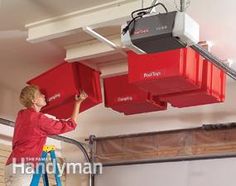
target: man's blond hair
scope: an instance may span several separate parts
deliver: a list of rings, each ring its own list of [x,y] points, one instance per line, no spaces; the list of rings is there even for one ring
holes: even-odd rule
[[[27,108],[28,108],[32,107],[33,103],[33,101],[32,103],[33,99],[35,99],[35,94],[38,90],[39,92],[39,90],[38,86],[33,85],[29,85],[25,87],[21,90],[20,97],[20,103]]]

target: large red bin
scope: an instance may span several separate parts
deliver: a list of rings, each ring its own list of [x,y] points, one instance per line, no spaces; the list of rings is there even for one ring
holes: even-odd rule
[[[160,100],[169,102],[172,106],[180,108],[207,104],[224,102],[225,98],[226,74],[221,70],[214,65],[201,57],[200,58],[200,68],[203,69],[199,71],[199,75],[203,76],[202,77],[202,81],[200,89],[196,90],[179,93],[174,94],[164,95],[159,98],[162,99]]]
[[[42,112],[50,114],[55,116],[59,118],[69,118],[72,113],[75,100],[75,95],[80,93],[81,90],[83,90],[88,94],[88,98],[81,104],[80,113],[102,102],[102,98],[100,82],[100,72],[97,71],[77,62],[73,63],[69,63],[65,62],[57,66],[35,78],[26,83],[31,84],[38,85],[43,93],[45,94],[48,104],[42,110]]]
[[[198,59],[200,55],[190,48],[183,48],[180,49],[163,52],[151,54],[145,54],[139,55],[132,52],[128,52],[128,64],[129,78],[129,82],[139,87],[148,92],[150,92],[156,95],[162,95],[186,91],[195,90],[199,88],[201,83],[201,77],[199,77],[197,72],[199,68]]]
[[[166,102],[161,102],[157,96],[152,96],[151,94],[144,91],[131,84],[128,83],[128,75],[123,75],[119,76],[111,77],[104,79],[105,105],[107,107],[109,107],[116,111],[123,113],[127,115],[142,113],[155,111],[166,110],[167,106]]]

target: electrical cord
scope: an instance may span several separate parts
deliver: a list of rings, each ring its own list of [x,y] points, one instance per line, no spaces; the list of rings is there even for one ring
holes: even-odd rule
[[[130,25],[135,22],[138,18],[142,18],[142,15],[140,15],[138,16],[133,18],[122,31],[123,36],[125,33],[126,35],[126,33],[129,29]]]
[[[168,12],[168,11],[164,4],[160,3],[157,3],[157,4],[150,6],[150,7],[138,9],[132,12],[131,15],[132,19],[122,31],[123,36],[125,33],[126,35],[126,33],[129,29],[130,25],[135,22],[138,18],[142,18],[145,15],[149,13],[151,13],[146,11],[147,10],[148,10],[158,6],[162,6],[165,10],[167,14]],[[137,14],[135,17],[134,14]]]
[[[168,11],[165,5],[161,3],[156,3],[158,4],[155,4],[149,7],[145,8],[138,9],[132,12],[131,15],[132,19],[136,18],[134,16],[135,13],[140,12],[145,12],[145,10],[147,10],[151,9],[160,5],[161,6],[165,9],[166,13],[168,13]]]

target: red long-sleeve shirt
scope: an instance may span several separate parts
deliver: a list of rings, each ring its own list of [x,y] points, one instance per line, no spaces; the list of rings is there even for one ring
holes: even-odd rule
[[[31,162],[35,163],[41,156],[43,147],[46,142],[47,136],[59,134],[74,130],[77,126],[76,122],[72,119],[64,120],[58,120],[52,119],[46,116],[40,112],[36,112],[33,108],[30,108],[19,111],[15,124],[12,146],[12,152],[5,165],[8,165],[12,163],[15,157],[16,163],[20,163],[23,157],[25,162]]]

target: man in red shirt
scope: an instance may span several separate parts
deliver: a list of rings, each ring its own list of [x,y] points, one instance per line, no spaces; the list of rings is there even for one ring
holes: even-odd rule
[[[74,130],[77,126],[76,122],[80,107],[82,101],[87,98],[86,92],[81,92],[80,96],[75,98],[75,102],[73,111],[70,118],[66,120],[61,120],[49,118],[48,116],[40,112],[42,107],[46,106],[46,102],[45,97],[40,91],[38,87],[33,85],[29,85],[22,89],[20,96],[20,103],[27,108],[19,111],[15,124],[12,146],[12,152],[10,156],[7,161],[6,165],[5,176],[6,186],[25,186],[30,185],[32,175],[26,175],[18,173],[13,174],[13,164],[28,163],[32,163],[36,165],[41,156],[42,150],[46,142],[47,136],[53,135],[60,134]]]

